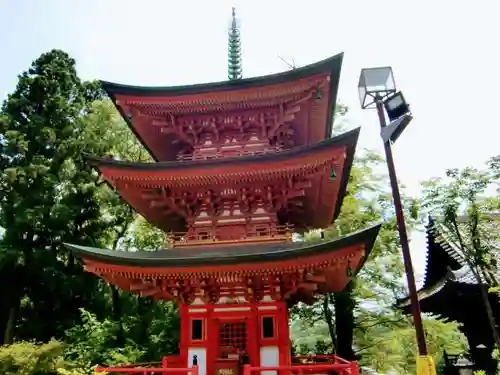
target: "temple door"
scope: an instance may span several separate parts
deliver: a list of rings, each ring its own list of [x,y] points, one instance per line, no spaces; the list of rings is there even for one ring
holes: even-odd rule
[[[232,319],[230,320],[222,319],[218,321],[218,328],[217,357],[215,369],[215,375],[241,375],[241,368],[242,360],[248,362],[248,350],[247,346],[248,342],[248,328],[246,319]]]

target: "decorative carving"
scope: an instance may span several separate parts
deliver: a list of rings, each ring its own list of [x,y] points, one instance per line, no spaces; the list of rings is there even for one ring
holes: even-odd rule
[[[250,302],[259,302],[263,299],[264,295],[264,288],[266,284],[261,277],[252,277],[247,280],[247,284],[245,294],[245,299]]]
[[[203,297],[203,301],[208,304],[214,304],[218,302],[221,296],[221,293],[220,288],[216,283],[215,285],[215,280],[212,279],[202,287]]]
[[[312,186],[310,179],[314,171],[309,174],[298,178],[289,178],[273,185],[267,185],[265,180],[258,184],[242,187],[238,189],[222,186],[207,190],[197,190],[165,187],[150,189],[143,192],[142,198],[149,202],[150,206],[163,210],[165,215],[174,215],[185,220],[187,226],[185,233],[172,233],[170,237],[170,243],[174,245],[178,243],[187,244],[201,241],[236,240],[245,240],[255,237],[261,238],[266,237],[274,238],[278,234],[288,239],[289,228],[281,226],[287,223],[279,220],[278,213],[282,219],[301,212],[306,189]]]
[[[166,214],[173,213],[185,218],[192,217],[199,211],[199,200],[197,196],[188,191],[184,191],[180,194],[176,194],[177,192],[170,188],[165,187],[148,190],[143,193],[143,198],[149,201],[151,207],[164,208]]]
[[[291,124],[300,110],[301,104],[312,98],[312,93],[309,92],[299,99],[261,110],[248,110],[225,114],[216,113],[203,115],[192,115],[176,116],[169,114],[164,118],[153,117],[151,121],[152,125],[160,128],[161,132],[166,134],[171,133],[176,135],[178,139],[186,144],[180,152],[178,158],[182,160],[193,158],[197,159],[227,157],[256,153],[276,152],[283,148],[288,148],[295,144],[293,138],[294,132]]]
[[[302,276],[300,272],[295,272],[297,273],[287,274],[283,275],[280,280],[280,299],[287,299],[293,294],[297,291]]]

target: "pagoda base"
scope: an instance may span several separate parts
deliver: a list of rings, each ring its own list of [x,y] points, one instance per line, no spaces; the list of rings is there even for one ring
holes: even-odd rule
[[[242,375],[244,365],[248,364],[254,367],[266,367],[285,366],[291,364],[291,352],[288,321],[288,312],[285,302],[268,299],[261,302],[248,302],[205,304],[198,298],[191,305],[181,305],[181,333],[179,363],[181,367],[198,365],[199,375]]]

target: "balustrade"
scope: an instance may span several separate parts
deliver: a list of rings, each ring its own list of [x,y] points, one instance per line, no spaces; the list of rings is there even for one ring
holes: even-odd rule
[[[359,366],[356,362],[345,360],[335,355],[319,355],[315,356],[292,357],[292,365],[274,366],[259,366],[243,365],[243,375],[297,375],[312,374],[316,375],[323,374],[328,375],[334,373],[341,375],[359,375]]]
[[[220,234],[217,230],[215,233],[205,232],[202,234],[198,233],[180,232],[170,232],[167,237],[169,247],[173,247],[188,246],[198,244],[223,243],[226,242],[250,242],[273,241],[278,241],[280,240],[290,242],[292,241],[293,229],[293,225],[289,224],[284,225],[278,225],[268,229],[269,230],[258,230],[245,232],[245,235],[237,239],[232,238],[227,240],[221,239]]]
[[[131,375],[133,374],[146,375],[160,374],[165,375],[199,375],[199,370],[197,365],[190,367],[180,368],[182,367],[166,367],[166,364],[162,363],[145,363],[147,364],[127,365],[115,367],[97,367],[95,372],[127,374]]]
[[[219,150],[212,152],[201,152],[198,150],[191,154],[178,155],[177,158],[178,161],[205,160],[225,158],[233,157],[250,156],[255,156],[267,154],[276,153],[282,151],[284,147],[268,147],[270,148],[258,149],[253,150],[248,148],[239,149],[223,150]]]
[[[252,366],[248,364],[243,366],[243,375],[259,375],[268,374],[285,375],[326,374],[336,373],[340,375],[359,375],[360,371],[359,365],[355,362],[345,360],[335,355],[318,355],[316,356],[304,356],[292,357],[292,365],[274,366]],[[150,363],[112,367],[97,367],[96,372],[110,373],[151,375],[155,374],[170,375],[199,375],[199,370],[195,360],[192,367],[178,367],[177,357],[174,365],[173,361],[167,361],[168,357],[164,357],[162,363]]]

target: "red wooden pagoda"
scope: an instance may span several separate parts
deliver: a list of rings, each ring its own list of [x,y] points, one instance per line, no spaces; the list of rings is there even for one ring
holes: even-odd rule
[[[158,162],[137,163],[91,157],[91,162],[128,203],[149,221],[169,233],[165,250],[124,252],[69,245],[72,251],[83,260],[87,270],[126,290],[145,296],[175,301],[180,305],[182,325],[179,356],[168,358],[167,367],[187,367],[196,359],[200,375],[237,374],[242,360],[253,367],[286,368],[292,364],[288,320],[288,307],[298,302],[310,303],[317,294],[342,290],[362,265],[377,236],[378,226],[336,240],[310,244],[294,240],[293,234],[329,226],[340,210],[358,136],[358,129],[331,138],[332,120],[342,60],[341,54],[315,64],[276,75],[217,83],[179,87],[135,87],[102,82],[102,86],[130,126]]]

